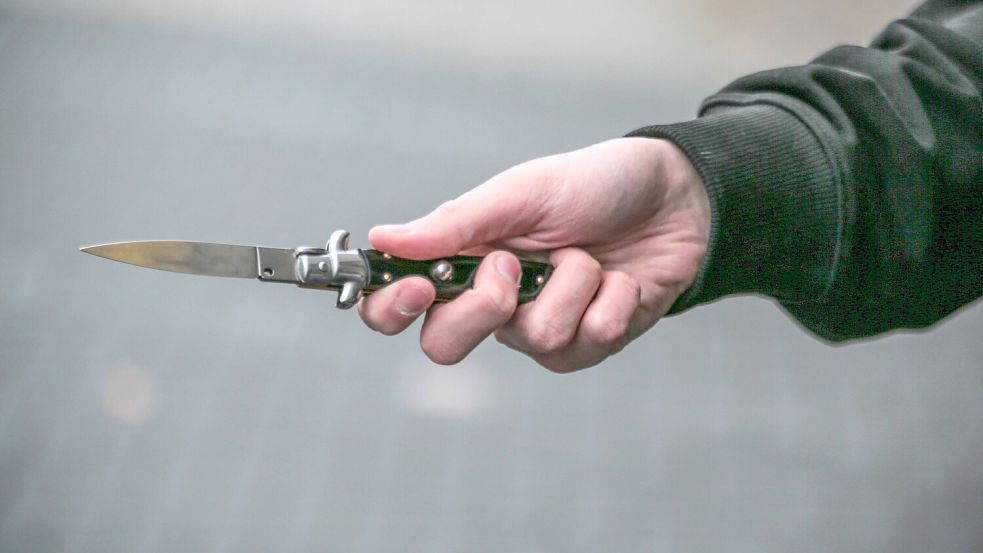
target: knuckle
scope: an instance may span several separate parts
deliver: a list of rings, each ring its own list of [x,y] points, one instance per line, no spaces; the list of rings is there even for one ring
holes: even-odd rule
[[[592,342],[614,349],[620,350],[627,344],[628,338],[628,321],[619,319],[606,317],[594,317],[586,317],[583,323],[584,331]]]
[[[434,210],[435,213],[444,215],[448,214],[452,214],[458,209],[459,201],[456,199],[452,199],[444,202],[437,206]]]
[[[566,346],[570,341],[572,337],[572,333],[567,331],[551,320],[530,323],[526,330],[527,340],[535,351],[548,354],[557,352]]]
[[[463,357],[447,339],[427,337],[425,336],[421,338],[421,348],[430,360],[441,365],[451,365],[460,361]]]
[[[495,314],[497,319],[504,321],[509,319],[514,312],[517,304],[517,293],[513,290],[508,290],[501,286],[489,286],[481,295],[489,311]]]

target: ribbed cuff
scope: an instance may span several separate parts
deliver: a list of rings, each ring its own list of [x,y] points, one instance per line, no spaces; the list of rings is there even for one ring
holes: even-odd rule
[[[763,293],[787,303],[818,299],[828,291],[838,255],[842,207],[834,165],[809,127],[784,109],[768,105],[718,107],[696,120],[676,124],[646,127],[628,134],[671,140],[685,152],[700,174],[708,190],[712,211],[711,235],[708,250],[695,283],[679,299],[669,312],[675,313],[729,294],[747,292]]]

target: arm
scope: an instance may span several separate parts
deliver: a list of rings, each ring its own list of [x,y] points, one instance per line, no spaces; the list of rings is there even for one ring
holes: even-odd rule
[[[438,257],[473,248],[550,251],[557,270],[537,301],[515,309],[514,256],[504,251],[491,254],[477,275],[475,289],[449,304],[431,308],[421,331],[422,348],[438,363],[456,363],[489,334],[553,370],[567,371],[598,363],[650,328],[660,317],[734,293],[755,292],[774,297],[810,329],[833,341],[874,334],[893,328],[926,326],[983,293],[983,2],[928,1],[908,19],[890,25],[870,48],[838,47],[806,66],[765,72],[741,79],[706,101],[696,121],[643,128],[632,134],[639,138],[618,139],[573,152],[532,161],[509,170],[411,224],[373,228],[370,238],[376,247],[406,257]],[[387,334],[402,331],[431,304],[434,290],[424,280],[408,278],[364,300],[359,310],[368,325]]]
[[[893,23],[867,48],[840,46],[806,66],[768,71],[740,79],[703,103],[701,118],[691,122],[640,129],[634,135],[669,138],[679,144],[696,165],[708,187],[714,212],[710,247],[694,286],[674,305],[672,313],[736,292],[756,292],[772,296],[811,330],[833,341],[869,335],[896,328],[927,326],[983,293],[983,2],[930,1],[906,19]]]

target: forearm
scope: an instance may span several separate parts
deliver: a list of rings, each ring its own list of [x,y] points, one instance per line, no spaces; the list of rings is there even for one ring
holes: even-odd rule
[[[675,125],[647,127],[632,134],[672,139],[688,154],[706,183],[713,211],[711,243],[696,283],[673,307],[673,313],[732,293],[759,292],[776,298],[808,327],[829,339],[844,339],[888,330],[928,325],[983,293],[983,98],[983,8],[980,3],[928,2],[910,18],[890,25],[870,48],[842,47],[828,52],[807,66],[770,71],[742,78],[705,102],[699,120]]]

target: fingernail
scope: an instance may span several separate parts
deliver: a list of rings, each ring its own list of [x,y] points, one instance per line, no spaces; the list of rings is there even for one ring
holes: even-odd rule
[[[428,295],[422,291],[416,288],[407,288],[399,293],[395,301],[395,306],[398,312],[404,316],[416,316],[423,312],[430,304],[430,299]]]
[[[505,254],[501,254],[496,257],[495,264],[497,271],[511,282],[518,286],[521,274],[521,268],[517,259],[513,256]]]
[[[387,225],[381,225],[377,226],[374,230],[387,233],[396,234],[407,234],[413,231],[413,227],[409,224],[391,224]]]

